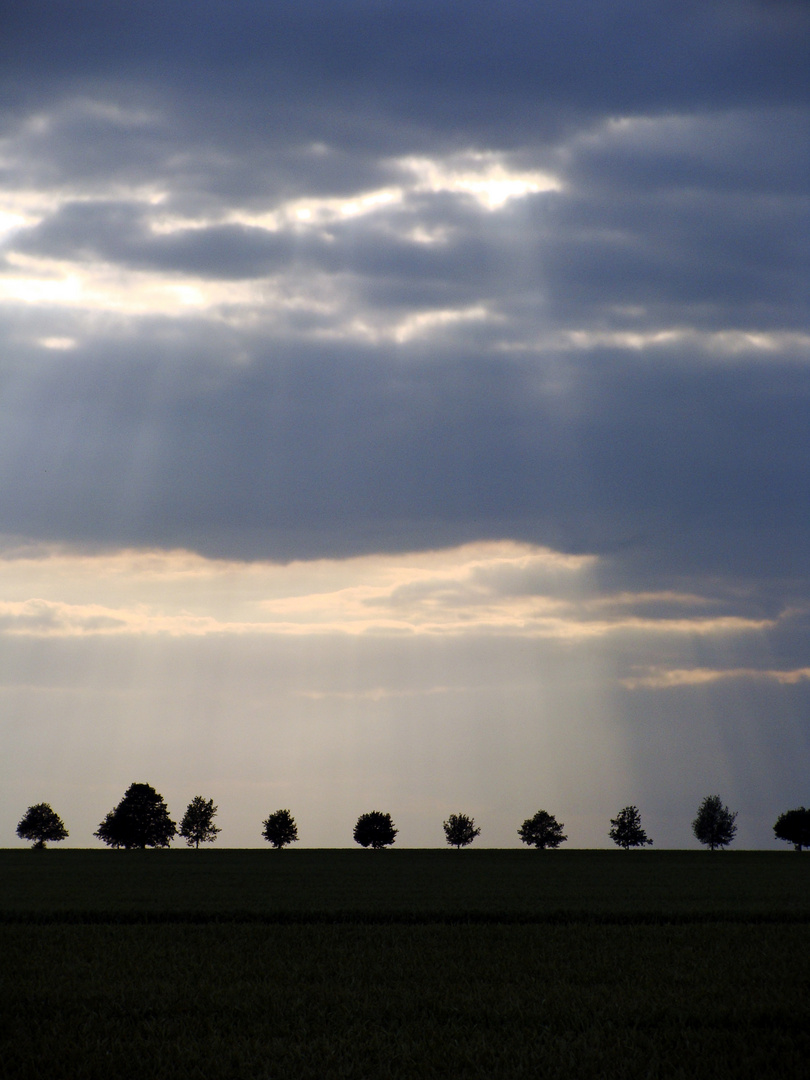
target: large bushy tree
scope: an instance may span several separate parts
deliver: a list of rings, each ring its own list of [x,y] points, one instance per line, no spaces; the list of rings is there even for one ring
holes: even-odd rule
[[[539,849],[556,848],[568,838],[563,832],[564,825],[559,823],[554,816],[543,810],[539,810],[532,818],[526,819],[517,832],[522,842]]]
[[[810,810],[803,806],[785,812],[779,815],[773,827],[776,838],[785,841],[794,845],[795,850],[800,851],[804,848],[810,848]]]
[[[609,831],[609,835],[616,845],[626,850],[647,845],[652,845],[653,841],[647,835],[645,831],[641,826],[641,817],[637,806],[629,806],[622,809],[615,819],[610,819],[611,827]]]
[[[394,826],[390,814],[377,811],[362,814],[358,819],[353,832],[354,840],[364,848],[382,849],[393,844],[398,831]]]
[[[481,829],[475,826],[474,819],[464,814],[451,814],[447,820],[442,823],[448,845],[455,846],[457,850],[472,843],[476,837],[480,835]]]
[[[738,812],[733,812],[724,804],[719,796],[714,795],[705,797],[698,810],[697,815],[692,824],[692,828],[695,836],[701,844],[708,846],[712,850],[728,846],[734,839],[737,829],[735,822]]]
[[[217,835],[221,830],[213,824],[213,819],[218,811],[218,807],[214,805],[212,799],[206,800],[200,795],[194,797],[188,806],[180,824],[179,835],[185,839],[188,846],[194,846],[198,848],[200,843],[214,842]]]
[[[271,843],[274,848],[281,849],[285,846],[298,840],[298,832],[296,822],[288,809],[280,809],[270,815],[263,823],[263,830],[262,834],[267,841]]]
[[[70,835],[58,814],[46,803],[41,803],[29,807],[21,820],[17,825],[16,832],[21,839],[33,841],[33,848],[41,850],[46,848],[46,842],[58,842]]]
[[[148,784],[133,783],[127,790],[120,803],[106,815],[94,835],[110,847],[125,848],[167,847],[177,831],[176,823],[171,820],[164,799]]]

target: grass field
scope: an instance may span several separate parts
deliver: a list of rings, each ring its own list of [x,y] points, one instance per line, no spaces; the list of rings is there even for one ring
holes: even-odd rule
[[[804,1077],[810,1048],[810,858],[790,852],[422,851],[126,851],[0,851],[0,1025],[0,1076],[12,1078],[286,1078],[729,1077]]]

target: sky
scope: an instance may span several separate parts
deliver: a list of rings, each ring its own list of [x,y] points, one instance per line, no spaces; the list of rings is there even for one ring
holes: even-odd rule
[[[778,848],[771,827],[780,811],[810,803],[810,5],[801,0],[533,0],[340,0],[0,1],[0,846],[23,846],[13,833],[27,806],[49,801],[71,832],[63,847],[99,846],[91,834],[133,781],[153,784],[177,821],[194,795],[215,799],[222,847],[262,847],[261,821],[279,807],[293,811],[303,847],[347,847],[360,812],[390,811],[403,847],[443,846],[442,821],[453,811],[474,815],[484,847],[520,847],[516,828],[539,808],[557,815],[573,847],[609,847],[609,818],[634,803],[657,847],[697,847],[690,826],[702,797],[717,793],[738,815],[737,847]]]

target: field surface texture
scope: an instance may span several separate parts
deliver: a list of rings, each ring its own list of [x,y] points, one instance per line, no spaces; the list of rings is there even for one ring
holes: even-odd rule
[[[810,856],[786,852],[283,851],[126,851],[0,851],[0,1075],[4,1078],[301,1078],[601,1078],[804,1077],[810,1051]]]

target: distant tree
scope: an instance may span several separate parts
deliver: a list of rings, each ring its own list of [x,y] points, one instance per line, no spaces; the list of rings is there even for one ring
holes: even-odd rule
[[[177,831],[175,822],[171,820],[164,799],[150,785],[134,783],[130,786],[119,804],[107,814],[94,835],[109,846],[116,848],[126,848],[167,847]]]
[[[634,806],[629,806],[622,809],[615,819],[610,819],[611,827],[609,831],[609,835],[616,845],[628,850],[632,847],[637,847],[654,844],[652,839],[648,838],[646,832],[641,826],[641,817],[638,808]]]
[[[476,837],[480,835],[481,829],[476,827],[474,819],[464,814],[451,814],[447,820],[442,823],[448,845],[455,846],[457,850],[472,843]]]
[[[45,849],[47,841],[57,842],[67,837],[69,834],[61,819],[46,802],[30,806],[17,826],[16,833],[21,839],[34,841],[33,848],[41,850]]]
[[[267,841],[271,843],[274,848],[281,849],[285,846],[298,840],[298,834],[296,822],[288,809],[280,809],[270,815],[263,823],[263,835]]]
[[[732,842],[736,834],[737,828],[735,824],[737,812],[731,812],[729,808],[723,804],[719,796],[706,796],[700,806],[697,815],[692,824],[694,834],[700,843],[710,847],[712,851],[716,848],[723,848]]]
[[[218,807],[214,806],[212,799],[206,800],[201,796],[195,796],[189,804],[180,825],[179,835],[185,839],[188,846],[194,846],[198,848],[200,843],[214,842],[217,835],[221,830],[213,824],[213,819],[218,811]]]
[[[773,827],[776,838],[793,844],[796,851],[801,851],[803,847],[810,848],[810,810],[803,806],[796,809],[790,810],[779,815]]]
[[[394,826],[390,814],[374,811],[360,815],[353,831],[354,840],[364,848],[382,849],[394,843],[398,830]]]
[[[541,809],[531,819],[526,819],[518,831],[518,834],[523,842],[539,849],[555,848],[568,839],[563,833],[563,824],[557,822],[556,817]]]

